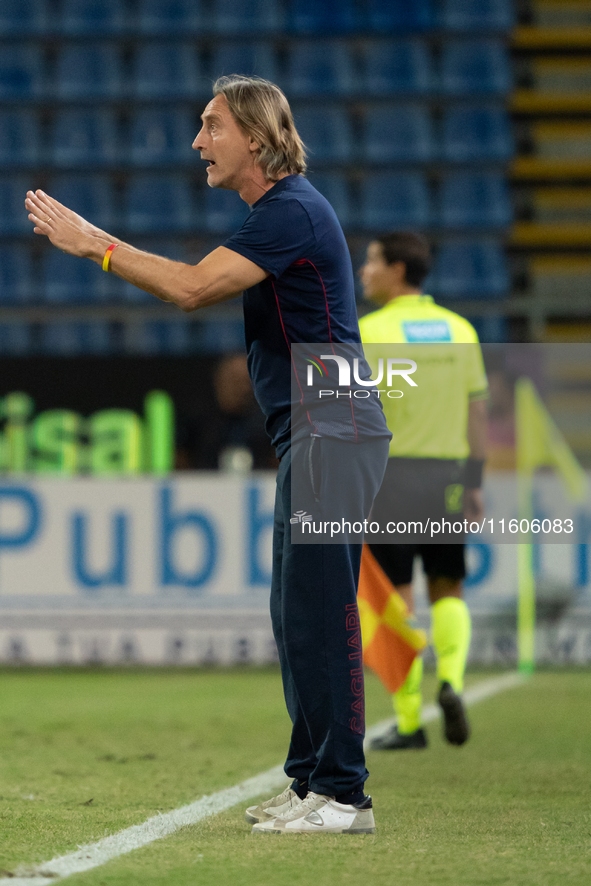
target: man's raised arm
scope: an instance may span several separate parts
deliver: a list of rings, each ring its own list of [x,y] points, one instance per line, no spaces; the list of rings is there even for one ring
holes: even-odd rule
[[[42,191],[28,192],[25,203],[36,234],[47,236],[54,246],[71,255],[87,258],[102,266],[108,247],[114,243],[118,247],[110,253],[108,269],[123,279],[163,300],[174,304],[182,310],[188,312],[236,297],[243,291],[259,283],[268,276],[267,272],[246,258],[224,247],[218,247],[196,265],[191,265],[141,251],[113,237],[90,223]]]

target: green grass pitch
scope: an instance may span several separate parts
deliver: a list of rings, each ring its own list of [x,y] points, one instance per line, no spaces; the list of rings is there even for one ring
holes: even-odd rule
[[[437,722],[429,725],[430,748],[425,752],[370,753],[368,791],[373,795],[378,833],[370,837],[252,837],[240,805],[88,872],[67,878],[68,886],[195,886],[259,886],[378,884],[402,886],[589,886],[591,877],[591,673],[584,671],[540,672],[523,685],[475,705],[470,711],[474,738],[462,749],[445,745]],[[166,671],[0,670],[0,868],[6,877],[21,865],[38,863],[164,812],[231,785],[281,762],[290,732],[276,668],[236,670]],[[367,675],[367,724],[391,716],[390,700],[375,677]],[[433,675],[426,675],[424,700],[432,702],[435,691]],[[471,673],[469,684],[489,676],[491,672]]]

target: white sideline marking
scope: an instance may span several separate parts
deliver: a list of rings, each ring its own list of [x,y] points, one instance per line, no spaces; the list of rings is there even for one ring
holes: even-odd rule
[[[201,798],[193,803],[167,813],[154,816],[139,824],[87,846],[82,846],[76,851],[31,868],[21,875],[7,880],[10,886],[50,886],[58,880],[102,865],[112,859],[164,837],[185,826],[194,824],[203,819],[284,785],[286,778],[281,764],[234,786]],[[463,697],[467,704],[471,705],[524,682],[524,677],[515,672],[503,676],[482,681],[464,692]],[[393,723],[390,719],[372,726],[367,732],[367,739],[370,740],[380,734]],[[426,723],[439,717],[440,709],[433,704],[424,708],[423,717]]]
[[[153,816],[141,824],[133,826],[88,846],[81,846],[77,851],[31,868],[26,874],[6,881],[11,886],[43,886],[56,883],[56,880],[97,867],[112,859],[164,837],[187,825],[191,825],[209,816],[223,811],[239,803],[284,785],[286,778],[282,765],[278,765],[235,786],[201,798],[190,804],[167,813]]]

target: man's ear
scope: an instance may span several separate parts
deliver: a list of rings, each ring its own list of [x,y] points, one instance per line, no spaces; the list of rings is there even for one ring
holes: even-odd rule
[[[250,136],[249,143],[249,150],[253,153],[260,151],[260,144],[257,142],[251,137]]]

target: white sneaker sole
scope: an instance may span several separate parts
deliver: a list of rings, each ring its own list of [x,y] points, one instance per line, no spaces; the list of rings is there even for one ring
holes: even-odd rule
[[[348,834],[353,835],[376,834],[376,827],[360,828],[318,828],[317,830],[305,829],[300,830],[292,829],[289,830],[277,828],[252,828],[251,834],[291,835],[294,834],[298,835],[309,834],[321,835],[319,834]]]
[[[364,834],[374,834],[376,830],[372,809],[359,810],[356,815],[351,813],[343,815],[342,810],[331,808],[329,803],[324,821],[320,820],[314,821],[314,815],[317,819],[321,818],[313,811],[305,817],[293,819],[288,821],[277,818],[255,825],[252,830],[252,834],[267,833],[278,835],[283,834],[351,834],[355,835]]]

